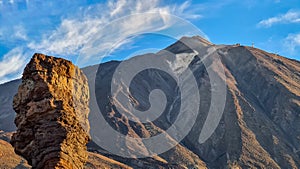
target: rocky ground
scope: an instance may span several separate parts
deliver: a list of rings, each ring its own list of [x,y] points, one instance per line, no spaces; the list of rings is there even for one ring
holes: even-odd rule
[[[154,55],[143,55],[137,57],[161,57],[163,63],[179,74],[183,72],[188,68],[192,71],[196,79],[201,98],[200,103],[200,114],[196,117],[196,122],[186,137],[174,148],[164,153],[154,157],[141,159],[119,157],[107,152],[95,144],[96,140],[89,143],[89,160],[85,167],[96,168],[131,168],[181,168],[185,167],[194,168],[300,168],[300,65],[298,61],[289,59],[251,47],[235,45],[214,45],[199,37],[185,38],[165,49],[175,54],[173,59],[166,57],[164,52],[160,52]],[[123,134],[138,138],[149,138],[155,136],[169,127],[177,117],[180,102],[176,99],[180,94],[178,87],[171,77],[162,72],[154,70],[143,71],[134,78],[130,87],[126,86],[125,79],[120,78],[116,83],[119,89],[116,94],[125,94],[129,87],[132,95],[127,96],[137,108],[144,109],[149,108],[148,95],[154,89],[160,89],[165,92],[167,99],[167,107],[161,116],[153,122],[144,123],[140,122],[132,122],[123,114],[119,112],[127,109],[115,109],[120,106],[117,100],[111,97],[110,86],[113,74],[120,62],[113,61],[103,64],[89,67],[82,69],[89,81],[90,88],[96,86],[96,93],[91,93],[91,97],[97,95],[97,100],[90,102],[90,115],[91,133],[95,133],[97,129],[101,128],[97,122],[97,108],[101,109],[107,121],[114,129]],[[207,117],[207,113],[210,106],[210,101],[213,90],[208,73],[200,59],[212,48],[217,49],[208,55],[209,63],[218,63],[210,69],[216,74],[220,73],[218,67],[223,67],[225,72],[226,80],[226,99],[224,112],[216,129],[210,138],[203,143],[199,143],[200,132]],[[0,85],[1,108],[0,113],[0,129],[6,132],[16,131],[13,122],[15,114],[10,104],[20,82],[19,80]],[[18,166],[22,161],[18,156],[10,166]],[[127,144],[137,149],[142,148],[137,145]],[[216,56],[220,58],[221,63],[214,60]],[[192,45],[196,51],[189,48],[186,44]],[[100,79],[95,85],[94,79]],[[220,79],[225,79],[221,74]],[[4,166],[8,164],[0,163]],[[193,99],[188,101],[192,103]]]

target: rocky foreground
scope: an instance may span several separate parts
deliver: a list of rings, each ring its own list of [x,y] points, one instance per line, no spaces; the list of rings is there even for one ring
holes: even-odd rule
[[[16,153],[24,157],[33,168],[42,169],[62,168],[75,169],[83,168],[88,156],[86,145],[89,140],[89,126],[88,117],[89,109],[88,105],[89,101],[89,93],[87,79],[80,69],[74,66],[71,62],[61,59],[40,54],[35,54],[24,70],[22,82],[14,99],[13,103],[13,107],[17,114],[15,119],[15,123],[17,127],[17,132],[13,134],[11,141]]]
[[[129,87],[123,83],[126,79],[119,78],[117,82],[110,81],[120,62],[114,61],[82,69],[88,79],[89,86],[98,89],[95,93],[90,93],[92,97],[98,96],[96,101],[91,101],[89,106],[90,110],[89,121],[91,126],[92,140],[88,145],[89,157],[85,167],[94,168],[207,168],[300,168],[300,65],[298,61],[289,59],[251,47],[235,45],[214,45],[199,37],[184,38],[165,49],[175,54],[171,60],[165,57],[163,52],[159,52],[154,55],[144,55],[136,57],[161,57],[164,64],[178,73],[190,68],[196,78],[199,92],[201,96],[200,105],[201,109],[193,127],[186,137],[174,148],[166,152],[150,158],[123,158],[106,151],[94,143],[100,141],[92,137],[100,128],[97,119],[97,109],[103,110],[102,114],[113,128],[123,134],[138,138],[151,138],[169,127],[175,120],[181,103],[176,99],[180,94],[178,87],[171,78],[162,72],[154,70],[143,71],[131,82],[130,90],[132,95],[128,97],[137,107],[144,110],[149,108],[148,94],[154,89],[162,89],[168,98],[166,109],[158,119],[150,123],[133,122],[127,118],[125,114],[120,113],[119,110],[131,113],[121,109],[118,101],[112,96],[110,88],[111,82],[119,86],[118,94],[123,94],[127,92]],[[220,122],[212,136],[203,143],[198,141],[210,104],[212,88],[207,71],[201,61],[205,53],[212,48],[217,49],[207,57],[210,58],[219,57],[222,61],[216,66],[224,68],[226,79],[226,100],[224,112]],[[0,86],[0,130],[11,133],[17,129],[12,122],[16,115],[11,106],[13,96],[21,82],[17,80]],[[27,163],[19,159],[14,161],[15,166]],[[192,45],[197,50],[191,50],[186,44]],[[211,67],[214,72],[218,73],[218,69]],[[131,148],[135,148],[132,144],[127,143]],[[8,165],[0,161],[1,166]],[[95,84],[95,79],[101,80]],[[216,62],[212,58],[211,63]]]

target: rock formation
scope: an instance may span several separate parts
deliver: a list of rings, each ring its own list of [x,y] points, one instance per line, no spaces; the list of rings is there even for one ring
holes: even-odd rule
[[[70,61],[40,54],[35,54],[24,70],[21,84],[17,93],[14,98],[13,107],[17,114],[15,119],[15,123],[17,127],[17,131],[13,136],[11,141],[16,153],[24,157],[33,168],[72,168],[76,169],[83,168],[88,156],[86,145],[90,138],[88,133],[89,129],[88,116],[89,110],[88,106],[89,98],[89,92],[87,83],[87,79],[80,69],[72,64]]]
[[[180,144],[197,155],[210,168],[300,168],[300,62],[250,47],[233,45],[214,45],[205,41],[199,37],[184,38],[164,50],[177,54],[175,61],[170,60],[161,52],[154,54],[145,54],[136,57],[160,57],[162,62],[175,63],[174,72],[184,69],[188,66],[193,71],[198,83],[198,89],[201,96],[200,103],[200,112],[192,129]],[[98,106],[112,127],[122,133],[136,137],[146,138],[155,135],[158,129],[168,129],[176,117],[181,103],[175,100],[180,96],[177,91],[177,86],[167,74],[161,71],[148,69],[137,74],[128,87],[124,85],[127,79],[121,78],[112,81],[113,74],[120,63],[113,61],[99,65],[96,84],[97,105],[91,100],[90,111],[95,112],[95,107]],[[212,86],[209,75],[200,58],[204,56],[205,52],[213,48],[217,49],[206,58],[219,67],[224,67],[226,79],[226,100],[225,109],[221,121],[211,137],[204,144],[198,141],[203,124],[206,120],[211,101]],[[111,83],[116,83],[118,89],[115,95],[125,95],[129,89],[132,95],[128,97],[137,105],[145,110],[149,109],[149,93],[154,89],[159,89],[164,92],[168,100],[166,108],[160,117],[150,123],[134,123],[127,118],[131,112],[128,108],[123,111],[118,99],[111,98]],[[191,166],[181,160],[177,157],[189,157],[181,150],[178,156],[173,153],[158,155],[170,163],[170,159],[176,159],[177,166],[182,162],[184,166],[196,167],[195,161]],[[195,52],[185,44],[195,47],[199,57],[194,57]],[[221,60],[219,66],[212,58],[217,55]],[[211,70],[218,73],[218,69],[212,66]],[[93,126],[95,122],[91,119],[90,124]],[[91,133],[95,133],[92,126]],[[190,90],[194,92],[198,90]]]
[[[106,167],[106,164],[119,162],[133,168],[257,168],[300,168],[300,62],[254,48],[240,45],[214,45],[198,37],[185,38],[181,40],[199,48],[195,52],[181,42],[177,42],[165,49],[177,55],[174,60],[176,64],[169,64],[179,73],[188,66],[193,72],[196,78],[201,96],[200,103],[201,108],[195,124],[183,141],[175,147],[169,151],[151,158],[124,158],[111,154],[95,144],[96,138],[91,141],[87,148],[95,154],[89,156],[90,161],[86,163],[86,168],[93,168]],[[112,76],[120,62],[116,60],[102,64],[88,67],[82,69],[89,80],[89,86],[97,88],[96,92],[90,94],[93,99],[97,95],[97,100],[90,99],[89,107],[91,112],[89,116],[91,128],[90,133],[97,133],[100,125],[97,121],[97,112],[99,108],[109,124],[119,132],[132,137],[148,138],[169,127],[176,117],[177,111],[180,107],[180,102],[176,101],[177,95],[176,85],[169,76],[163,72],[152,70],[143,71],[134,78],[129,88],[132,94],[129,98],[143,110],[149,108],[149,93],[154,89],[161,89],[165,94],[168,100],[166,109],[161,116],[154,121],[149,123],[133,122],[127,118],[127,116],[116,109],[118,101],[111,98],[110,87],[112,82],[119,85],[119,94],[127,92],[128,86],[124,85],[122,78],[118,79],[121,83],[112,81]],[[201,58],[204,52],[211,48],[218,49],[211,55],[218,55],[222,62],[219,66],[225,69],[227,86],[226,91],[227,95],[225,109],[221,120],[213,135],[205,143],[199,143],[198,139],[210,105],[211,91],[210,79],[206,70],[198,57],[193,57],[196,52]],[[9,104],[21,80],[16,80],[0,86],[0,130],[9,131],[14,131],[12,119],[16,115]],[[37,81],[23,79],[22,98],[30,98],[22,101],[22,106],[19,106],[17,121],[20,124],[25,115],[21,115],[33,108],[29,99],[35,96],[46,95],[42,90],[33,92],[30,84],[37,84]],[[20,130],[24,133],[26,144],[19,145],[19,151],[26,152],[26,145],[31,149],[39,146],[31,146],[39,142],[31,142],[37,132],[36,128]],[[30,119],[22,122],[26,125],[18,125],[18,129],[22,126],[33,126],[33,119],[29,113],[26,118]],[[157,52],[156,57],[166,58],[162,52]],[[111,165],[106,168],[127,168]],[[32,102],[40,102],[39,98],[35,98]],[[61,91],[56,89],[55,98]],[[41,73],[36,73],[33,77],[41,76]],[[28,86],[29,93],[25,90],[24,86]],[[149,57],[147,54],[137,57]],[[52,129],[53,133],[61,133]],[[103,159],[97,164],[97,159]],[[49,76],[51,81],[54,76]],[[57,69],[56,63],[53,68]],[[174,63],[172,60],[167,63]],[[217,70],[212,66],[213,71]],[[95,78],[100,80],[95,82]],[[0,164],[0,169],[4,166]]]

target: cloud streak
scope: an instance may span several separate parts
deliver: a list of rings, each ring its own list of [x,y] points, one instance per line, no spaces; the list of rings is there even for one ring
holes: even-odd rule
[[[291,10],[284,14],[283,14],[273,17],[260,21],[258,24],[259,27],[265,27],[267,28],[272,26],[276,24],[283,24],[296,23],[300,23],[300,11],[295,11]]]
[[[3,59],[0,62],[0,83],[2,83],[9,79],[19,77],[21,73],[25,66],[26,60],[24,56],[23,50],[20,48],[15,48],[11,50],[11,51],[4,55]]]
[[[106,4],[96,5],[83,10],[81,16],[74,18],[68,18],[63,20],[58,28],[40,42],[33,42],[28,45],[29,48],[54,55],[73,55],[78,54],[86,60],[90,62],[99,61],[106,51],[113,50],[123,45],[132,42],[126,37],[145,32],[162,30],[171,27],[174,23],[170,18],[171,14],[181,17],[192,19],[201,18],[201,15],[185,12],[192,6],[188,1],[181,4],[163,5],[161,1],[157,0],[141,1],[143,0],[118,0],[116,1],[110,1]],[[126,17],[126,21],[119,18]],[[86,66],[87,63],[83,63],[81,66]],[[89,60],[92,56],[94,60]]]
[[[300,48],[300,33],[295,33],[297,34],[289,34],[284,40],[284,45],[285,49],[288,49],[288,52],[292,54],[294,54],[297,48]]]
[[[147,1],[139,0],[110,0],[105,3],[91,4],[69,0],[62,4],[58,1],[48,2],[41,4],[35,1],[28,1],[20,3],[14,3],[4,2],[0,0],[0,10],[1,14],[0,19],[1,23],[7,23],[0,26],[0,40],[13,49],[5,54],[0,63],[0,83],[7,81],[20,76],[26,62],[32,54],[31,51],[53,55],[74,61],[79,56],[87,62],[78,65],[81,67],[98,63],[106,51],[112,51],[118,49],[123,46],[129,45],[133,42],[128,36],[151,31],[158,31],[170,28],[174,23],[170,17],[172,15],[187,19],[198,19],[202,17],[199,13],[199,9],[195,7],[188,1],[178,4],[173,4],[167,3],[162,0],[151,0]],[[127,16],[126,21],[122,20],[125,16]]]

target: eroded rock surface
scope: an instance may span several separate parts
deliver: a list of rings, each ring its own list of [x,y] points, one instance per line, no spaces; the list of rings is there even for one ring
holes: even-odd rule
[[[35,54],[25,69],[22,78],[22,83],[19,87],[18,93],[14,96],[13,107],[17,114],[15,119],[15,123],[18,129],[12,138],[11,143],[14,147],[16,153],[24,157],[33,168],[83,168],[88,156],[86,149],[86,145],[90,138],[88,134],[89,130],[88,116],[89,110],[88,105],[89,95],[87,79],[78,67],[74,66],[70,61],[40,54]]]
[[[128,166],[134,168],[209,168],[215,169],[224,168],[300,168],[300,62],[286,58],[251,47],[236,45],[214,45],[198,37],[182,38],[190,46],[197,48],[195,52],[181,42],[177,42],[165,49],[177,55],[173,61],[168,62],[175,73],[182,73],[187,67],[192,70],[198,84],[198,89],[191,92],[198,91],[201,95],[200,104],[200,112],[192,129],[182,142],[169,151],[152,158],[123,158],[108,152],[95,144],[96,138],[88,145],[90,151],[89,160],[86,164],[86,168],[124,168]],[[143,71],[137,75],[129,86],[123,85],[124,77],[117,80],[121,83],[112,80],[113,75],[120,62],[116,61],[111,61],[103,64],[82,68],[89,81],[89,86],[97,88],[96,92],[91,92],[91,98],[98,98],[89,100],[91,133],[97,133],[103,124],[97,122],[99,108],[109,124],[117,131],[131,137],[140,138],[149,138],[154,136],[171,125],[177,117],[181,102],[175,100],[178,94],[176,84],[172,82],[172,79],[163,72],[152,70]],[[222,63],[217,67],[223,67],[225,71],[227,88],[225,109],[221,121],[211,137],[204,143],[199,143],[198,141],[203,125],[207,118],[207,113],[211,103],[211,82],[206,69],[199,58],[203,57],[205,52],[213,47],[217,50],[208,57],[218,55]],[[128,101],[146,110],[150,107],[148,94],[154,89],[161,89],[167,97],[168,101],[166,109],[159,118],[152,122],[146,123],[130,121],[126,113],[121,113],[116,108],[118,99],[112,99],[110,86],[114,83],[120,87],[118,91],[121,95],[130,89],[131,93],[128,97]],[[20,81],[16,80],[0,86],[0,129],[5,132],[14,131],[13,119],[15,114],[11,106],[7,105],[12,102],[12,98]],[[156,57],[166,58],[160,51]],[[28,135],[28,145],[34,136]],[[125,144],[136,149],[136,144]],[[6,164],[0,164],[0,168],[5,168]],[[106,138],[99,137],[100,142]],[[4,136],[5,141],[10,137]],[[193,57],[196,52],[198,57]],[[146,55],[137,57],[149,57]],[[211,67],[216,72],[215,67]],[[31,133],[29,129],[25,131]],[[15,164],[20,164],[18,160]],[[0,131],[0,140],[2,135]]]

